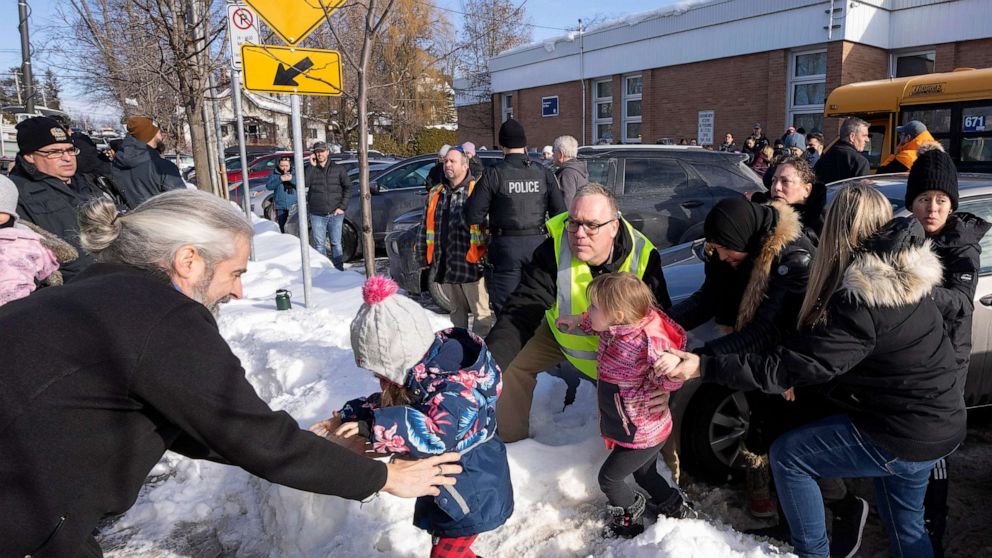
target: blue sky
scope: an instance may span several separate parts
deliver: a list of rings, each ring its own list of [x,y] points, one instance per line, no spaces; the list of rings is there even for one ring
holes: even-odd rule
[[[681,0],[621,0],[617,2],[605,2],[601,0],[514,0],[516,5],[523,4],[533,29],[533,39],[537,41],[564,33],[563,28],[576,26],[578,18],[583,17],[587,22],[598,16],[615,18],[638,12],[655,9],[677,3]],[[18,31],[18,13],[16,0],[2,0],[0,4],[0,21],[6,22],[6,32],[0,34],[0,72],[5,72],[10,67],[20,64],[20,43]],[[44,28],[54,23],[55,5],[65,0],[27,0],[31,9],[30,26],[32,40],[37,50]],[[91,114],[100,108],[75,92],[70,84],[64,84],[63,98],[71,113],[74,107],[83,108]],[[433,2],[440,8],[448,11],[448,16],[456,26],[460,26],[463,16],[457,13],[462,11],[462,0],[423,0]],[[33,61],[36,75],[40,75],[46,68],[39,55]]]

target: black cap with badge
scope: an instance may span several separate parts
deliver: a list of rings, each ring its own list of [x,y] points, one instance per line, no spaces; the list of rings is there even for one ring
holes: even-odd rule
[[[69,136],[63,126],[57,121],[48,117],[40,116],[27,119],[16,125],[17,135],[17,142],[20,154],[28,154],[50,145],[58,143],[71,143]]]

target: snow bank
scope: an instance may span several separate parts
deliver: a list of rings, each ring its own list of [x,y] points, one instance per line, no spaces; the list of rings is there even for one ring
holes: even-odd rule
[[[101,539],[108,556],[200,556],[281,557],[356,556],[427,556],[430,536],[412,526],[413,502],[386,495],[366,504],[302,492],[268,483],[236,468],[186,458],[169,453],[156,468],[135,506],[115,523],[104,526]],[[532,419],[534,438],[508,446],[517,509],[502,529],[481,535],[474,549],[483,556],[539,556],[544,557],[611,556],[747,557],[782,556],[782,551],[739,534],[719,522],[660,519],[642,535],[630,541],[606,541],[599,536],[605,499],[596,486],[596,473],[606,454],[597,431],[594,387],[583,381],[575,404],[561,413],[565,384],[545,374],[539,380]],[[225,305],[219,321],[223,334],[242,361],[249,380],[271,407],[288,411],[305,427],[323,418],[347,399],[373,392],[378,386],[370,374],[356,367],[349,346],[349,324],[361,301],[362,274],[334,271],[328,261],[312,251],[314,308],[303,308],[298,241],[264,221],[256,224],[256,261],[250,263],[245,279],[246,298]],[[293,310],[276,312],[273,293],[282,287],[293,291]],[[439,329],[451,323],[439,314],[434,325]],[[726,499],[710,493],[714,502]]]

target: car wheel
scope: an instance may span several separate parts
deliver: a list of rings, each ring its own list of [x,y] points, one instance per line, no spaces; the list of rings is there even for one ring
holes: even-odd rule
[[[276,221],[276,217],[274,205],[271,201],[267,201],[263,203],[263,210],[262,210],[264,218],[274,222]]]
[[[429,291],[435,303],[444,311],[450,313],[452,306],[451,302],[442,289],[440,284],[430,279],[427,281],[428,285]]]
[[[681,432],[681,457],[689,471],[695,476],[714,483],[724,482],[740,473],[743,463],[741,455],[750,425],[750,405],[744,393],[716,385],[703,385],[694,394],[684,414]]]
[[[361,252],[358,246],[358,234],[353,226],[349,222],[345,221],[341,228],[341,259],[347,262],[355,259]],[[327,247],[327,253],[331,254],[331,238],[329,234],[325,243]]]

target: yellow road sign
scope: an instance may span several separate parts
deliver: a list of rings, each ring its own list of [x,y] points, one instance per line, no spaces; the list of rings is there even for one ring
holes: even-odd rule
[[[310,95],[341,96],[342,77],[341,57],[338,51],[247,44],[242,46],[243,80],[245,89],[254,91]]]
[[[325,13],[330,14],[343,4],[346,0],[244,0],[255,11],[268,26],[288,44],[294,45],[305,38],[324,21]]]

